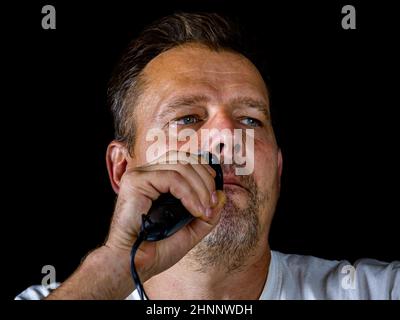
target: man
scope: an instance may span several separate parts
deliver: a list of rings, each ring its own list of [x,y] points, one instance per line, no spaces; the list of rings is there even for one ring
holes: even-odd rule
[[[116,137],[107,150],[107,166],[112,186],[118,197],[108,237],[104,245],[89,254],[75,273],[51,293],[43,287],[30,288],[16,299],[44,298],[49,299],[138,299],[130,270],[130,251],[139,233],[142,213],[148,213],[152,203],[163,193],[172,192],[196,219],[169,238],[156,242],[144,242],[140,247],[135,258],[135,264],[149,299],[400,299],[400,262],[384,263],[373,260],[361,260],[352,267],[347,261],[329,261],[313,257],[285,254],[270,250],[268,239],[269,230],[279,195],[282,166],[282,155],[275,138],[271,120],[268,89],[259,71],[242,50],[235,30],[228,21],[215,14],[175,14],[159,21],[145,30],[129,47],[117,68],[110,87],[111,105],[115,121]],[[214,180],[215,173],[209,165],[187,160],[200,160],[192,151],[188,156],[184,147],[185,141],[178,141],[175,150],[169,150],[172,138],[168,136],[163,155],[149,157],[148,151],[152,144],[147,135],[153,129],[168,133],[171,127],[178,133],[187,128],[198,134],[202,130],[217,129],[209,148],[220,152],[224,174],[224,192],[216,191]],[[253,130],[251,159],[246,157],[254,166],[249,175],[235,175],[238,164],[225,164],[223,137],[236,129]],[[197,139],[196,151],[204,151],[209,140]]]

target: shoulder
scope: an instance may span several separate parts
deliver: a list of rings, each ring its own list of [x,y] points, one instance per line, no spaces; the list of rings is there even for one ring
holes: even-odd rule
[[[59,283],[54,283],[52,284],[47,286],[39,285],[34,285],[29,287],[15,297],[15,300],[41,300],[48,296],[52,291],[60,285]]]
[[[353,264],[346,260],[328,260],[312,256],[281,253],[273,250],[273,258],[280,272],[281,279],[280,288],[281,293],[280,298],[287,299],[399,299],[400,273],[400,261],[389,263],[383,262],[371,259],[362,259]]]
[[[341,280],[342,272],[350,263],[346,261],[329,260],[307,255],[287,254],[275,251],[273,256],[276,260],[276,263],[281,273],[281,299],[303,299],[307,300],[314,299],[344,299],[348,298],[348,293],[341,290]]]
[[[366,299],[383,299],[400,300],[400,261],[394,261],[389,263],[380,261],[373,259],[359,259],[354,264],[356,288],[364,293],[363,298]]]

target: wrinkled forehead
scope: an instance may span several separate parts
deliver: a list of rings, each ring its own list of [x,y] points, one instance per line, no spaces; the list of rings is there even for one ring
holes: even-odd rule
[[[144,70],[143,74],[147,84],[151,89],[156,89],[158,95],[169,95],[179,90],[208,90],[212,93],[217,94],[230,94],[230,90],[247,90],[263,96],[267,99],[267,90],[264,82],[256,67],[246,58],[238,53],[227,51],[215,51],[200,45],[184,45],[169,50],[159,55],[151,61]]]

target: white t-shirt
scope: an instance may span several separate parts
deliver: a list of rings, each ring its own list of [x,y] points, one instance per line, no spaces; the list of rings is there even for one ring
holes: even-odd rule
[[[372,299],[377,300],[400,300],[400,261],[387,263],[371,259],[361,259],[352,265],[347,261],[332,261],[309,256],[282,253],[275,251],[271,251],[271,259],[268,276],[259,300],[312,300],[316,299],[327,300],[343,299],[360,300]],[[15,300],[37,300],[42,299],[50,293],[52,289],[42,286],[32,286],[27,289],[17,296]],[[139,296],[136,290],[125,299],[130,300],[138,300]]]

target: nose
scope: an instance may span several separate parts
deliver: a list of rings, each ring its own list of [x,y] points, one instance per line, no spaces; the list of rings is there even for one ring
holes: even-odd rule
[[[232,156],[232,150],[233,139],[234,135],[235,123],[230,114],[224,110],[218,110],[202,127],[201,129],[204,130],[201,135],[202,139],[201,144],[203,150],[207,150],[214,154],[218,159],[221,164],[226,160]]]
[[[235,127],[235,122],[231,114],[231,112],[225,108],[222,107],[214,110],[214,114],[210,114],[210,116],[208,120],[205,125],[203,125],[204,128],[209,129],[227,130],[227,131],[231,130],[232,132]]]

